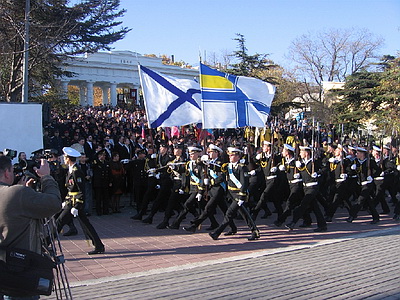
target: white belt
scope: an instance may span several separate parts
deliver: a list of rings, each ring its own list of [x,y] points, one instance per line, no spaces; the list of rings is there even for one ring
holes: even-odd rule
[[[174,180],[181,180],[183,178],[177,177],[173,177]]]
[[[305,187],[309,187],[313,186],[318,185],[318,182],[311,182],[307,183],[303,183],[303,184]]]
[[[346,180],[342,178],[341,178],[334,180],[338,183],[343,182]]]
[[[378,177],[374,178],[375,181],[380,180],[384,180],[384,177]]]
[[[266,179],[268,180],[273,179],[277,177],[277,175],[270,175],[272,176],[267,176]]]
[[[372,183],[372,180],[371,182],[369,181],[364,181],[360,183],[362,184],[360,185],[364,186],[370,183]]]
[[[289,181],[289,183],[295,183],[302,182],[302,179],[296,179]]]

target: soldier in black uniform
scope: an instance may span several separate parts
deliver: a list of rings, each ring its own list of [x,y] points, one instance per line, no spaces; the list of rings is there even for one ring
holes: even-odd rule
[[[137,211],[139,212],[140,208],[142,205],[147,186],[147,171],[145,167],[146,165],[146,149],[141,149],[136,152],[137,158],[129,162],[126,166],[132,175],[133,183],[133,190],[134,200],[136,204]]]
[[[332,222],[332,219],[338,207],[344,203],[346,204],[346,208],[350,211],[352,206],[351,203],[350,198],[352,194],[352,190],[350,188],[348,174],[353,174],[356,167],[355,166],[352,161],[344,157],[344,148],[340,145],[336,145],[334,152],[334,157],[329,158],[329,163],[330,177],[333,182],[331,186],[331,192],[333,195],[332,200],[326,212],[326,218],[325,218],[327,222]]]
[[[289,185],[290,193],[287,199],[285,208],[282,214],[278,216],[276,221],[273,223],[278,227],[282,226],[285,221],[291,214],[293,209],[299,205],[304,195],[302,181],[301,176],[295,165],[295,148],[285,143],[282,152],[282,162],[279,166],[279,171],[285,173]]]
[[[230,162],[223,165],[222,171],[226,172],[226,177],[228,193],[228,197],[231,203],[226,212],[222,224],[213,232],[209,233],[212,239],[217,240],[220,235],[231,222],[238,211],[246,221],[248,226],[252,233],[248,240],[255,240],[260,238],[260,233],[249,213],[243,204],[248,198],[248,192],[247,192],[249,181],[248,168],[243,164],[239,163],[242,152],[240,149],[233,147],[229,147],[228,150],[229,158]]]
[[[260,165],[264,174],[265,178],[265,182],[266,186],[257,204],[254,208],[252,212],[252,217],[255,221],[259,212],[263,207],[267,206],[267,201],[272,201],[274,205],[275,209],[279,217],[283,211],[281,202],[281,198],[277,195],[279,183],[278,170],[277,166],[281,160],[280,155],[275,155],[273,145],[268,141],[264,141],[263,146],[262,153],[257,154],[255,158],[255,162]]]
[[[166,205],[170,195],[172,182],[168,172],[167,174],[168,162],[172,161],[173,157],[168,153],[168,147],[165,143],[160,145],[160,150],[157,156],[156,155],[157,166],[155,170],[149,170],[149,173],[155,173],[155,176],[159,178],[159,182],[156,187],[159,191],[156,198],[153,203],[151,209],[150,214],[142,221],[143,223],[152,224],[153,219],[154,215],[158,212],[161,207]]]
[[[148,153],[145,162],[144,169],[147,174],[147,181],[146,179],[147,184],[145,193],[142,200],[141,206],[137,208],[137,214],[131,217],[131,219],[138,220],[142,220],[143,215],[147,213],[148,206],[151,200],[155,199],[159,190],[157,187],[159,180],[159,173],[156,173],[157,163],[157,155],[154,151],[154,147],[150,145],[147,149]]]
[[[301,176],[303,183],[304,196],[299,205],[293,211],[293,217],[291,222],[285,225],[289,230],[293,230],[295,226],[299,219],[303,217],[309,210],[313,211],[316,217],[317,221],[317,228],[313,231],[318,232],[323,232],[327,231],[327,227],[326,222],[320,208],[317,200],[318,188],[318,178],[323,171],[313,160],[311,152],[311,148],[306,146],[300,146],[300,153],[301,161],[296,161],[296,166]]]
[[[382,158],[381,152],[381,148],[374,146],[373,150],[376,163],[380,167],[381,171],[380,175],[373,180],[376,186],[376,190],[375,203],[377,206],[380,202],[382,209],[382,214],[389,214],[390,210],[389,206],[385,198],[385,193],[387,189],[390,194],[392,199],[396,199],[396,194],[393,190],[395,183],[395,178],[396,166],[394,161],[389,158],[388,153],[388,149],[383,146],[382,149],[385,154]]]
[[[350,223],[355,219],[356,219],[359,211],[366,203],[368,207],[373,219],[371,224],[375,224],[380,221],[379,214],[376,209],[374,201],[371,196],[371,194],[373,187],[373,177],[379,177],[380,171],[374,159],[372,159],[368,156],[370,155],[365,148],[357,147],[357,172],[358,172],[360,188],[361,190],[355,204],[352,207],[350,211],[350,216],[345,220]]]
[[[199,206],[203,196],[204,185],[203,184],[203,171],[204,165],[200,162],[199,157],[202,150],[199,146],[192,146],[188,148],[190,161],[187,162],[185,172],[189,179],[189,196],[183,205],[183,209],[178,216],[168,228],[173,229],[179,229],[180,224],[189,212],[195,215],[197,214],[196,210]]]
[[[172,182],[172,187],[171,192],[164,215],[164,219],[161,223],[157,225],[156,229],[164,229],[169,227],[169,220],[173,214],[173,210],[177,210],[179,214],[182,211],[184,202],[187,200],[188,194],[188,190],[185,191],[186,183],[189,177],[185,175],[186,167],[186,158],[183,154],[184,148],[184,144],[176,144],[173,146],[174,158],[169,164],[168,162],[169,167],[166,171],[170,174]]]
[[[203,211],[198,217],[191,221],[191,226],[183,227],[183,230],[194,233],[199,225],[209,217],[211,221],[211,226],[205,230],[215,230],[219,225],[214,216],[215,210],[217,206],[221,209],[224,214],[225,214],[228,208],[225,199],[225,192],[226,188],[225,175],[221,170],[222,164],[223,164],[219,157],[223,150],[214,144],[209,144],[207,151],[209,156],[203,156],[202,160],[205,165],[204,169],[206,174],[203,180],[204,186],[203,192],[207,192],[208,195],[203,194],[203,199],[210,197],[206,200],[206,204]],[[237,233],[237,228],[232,219],[230,225],[231,228],[229,232],[225,233],[225,235],[232,235]]]
[[[109,215],[110,184],[111,186],[111,171],[110,167],[109,162],[105,160],[106,154],[104,150],[102,150],[97,153],[97,157],[93,161],[92,167],[93,173],[92,184],[94,191],[94,195],[97,215]]]
[[[85,214],[84,207],[84,175],[76,163],[76,159],[80,156],[80,153],[74,149],[69,147],[63,147],[65,162],[68,166],[68,173],[66,179],[66,185],[68,192],[66,200],[63,204],[63,209],[56,222],[58,232],[60,232],[65,224],[70,223],[73,217],[79,217],[80,224],[86,237],[90,238],[95,248],[93,251],[88,252],[89,255],[104,253],[105,252],[105,248],[97,233]]]

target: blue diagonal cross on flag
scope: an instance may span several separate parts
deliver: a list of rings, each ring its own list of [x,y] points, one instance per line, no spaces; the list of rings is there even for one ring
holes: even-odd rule
[[[158,73],[146,67],[139,65],[139,70],[148,120],[151,128],[162,127],[180,126],[195,123],[201,123],[200,95],[200,86],[196,81],[187,79],[180,79]]]

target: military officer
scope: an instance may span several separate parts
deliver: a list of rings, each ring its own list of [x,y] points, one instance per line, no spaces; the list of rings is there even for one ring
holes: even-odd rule
[[[95,248],[93,251],[88,252],[89,255],[105,253],[105,247],[94,228],[87,217],[84,210],[84,178],[85,176],[76,163],[77,158],[81,155],[79,152],[72,148],[68,147],[64,147],[63,150],[65,163],[68,165],[68,173],[66,179],[66,185],[68,192],[66,200],[63,204],[63,209],[56,221],[58,233],[60,232],[64,225],[70,223],[73,217],[78,217],[85,236],[91,240]]]

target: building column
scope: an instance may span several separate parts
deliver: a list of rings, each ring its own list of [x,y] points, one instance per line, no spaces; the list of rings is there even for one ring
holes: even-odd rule
[[[117,104],[117,84],[116,82],[112,82],[110,88],[110,103],[112,107],[115,107]]]
[[[91,81],[86,83],[87,93],[87,102],[86,104],[90,106],[93,106],[93,81],[92,83]]]
[[[102,103],[103,105],[107,105],[109,103],[108,98],[108,93],[109,87],[105,85],[104,85],[101,87],[102,91]]]
[[[62,88],[61,92],[62,94],[61,96],[66,99],[68,99],[68,87],[69,81],[62,81],[61,84],[61,90]]]
[[[81,106],[85,106],[86,100],[86,91],[85,86],[82,82],[79,86],[79,103]]]

